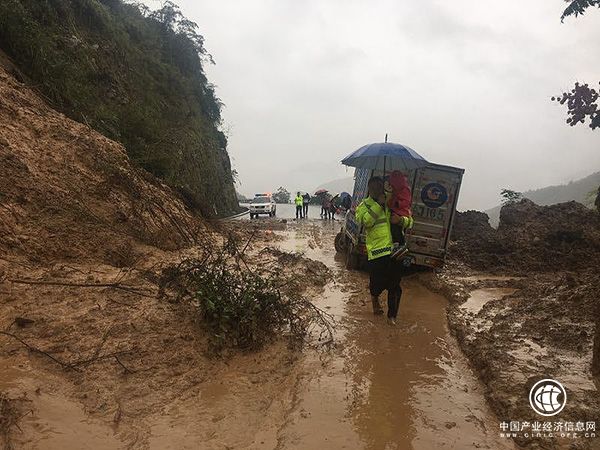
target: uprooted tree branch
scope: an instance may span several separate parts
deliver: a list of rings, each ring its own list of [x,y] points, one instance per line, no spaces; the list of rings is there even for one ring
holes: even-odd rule
[[[179,300],[189,301],[197,308],[203,322],[209,328],[211,349],[217,353],[227,348],[237,348],[247,350],[255,350],[281,337],[286,338],[291,346],[302,346],[309,336],[315,336],[319,343],[330,343],[333,339],[333,317],[317,307],[300,294],[283,291],[279,288],[287,283],[279,273],[262,274],[252,269],[246,262],[244,254],[249,242],[240,251],[234,238],[230,236],[222,246],[214,248],[204,247],[200,257],[186,259],[175,265],[167,267],[163,272],[161,287],[163,293],[168,291]]]

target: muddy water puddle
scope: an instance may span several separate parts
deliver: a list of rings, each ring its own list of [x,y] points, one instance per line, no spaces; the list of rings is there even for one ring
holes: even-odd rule
[[[516,281],[523,280],[524,277],[511,276],[501,275],[480,274],[476,275],[462,277],[455,278],[460,281],[475,282],[498,281]]]
[[[18,423],[19,429],[12,433],[11,440],[15,448],[50,450],[81,449],[86,448],[104,450],[122,448],[123,444],[114,437],[112,428],[99,421],[94,420],[87,416],[82,406],[56,393],[46,392],[37,388],[39,384],[32,375],[32,371],[27,367],[22,367],[7,365],[0,368],[0,392],[4,392],[11,398],[25,398],[24,414]]]
[[[513,444],[497,438],[498,422],[485,403],[481,386],[447,328],[444,298],[431,292],[414,277],[403,279],[403,292],[397,327],[388,326],[383,317],[374,317],[370,310],[367,275],[359,272],[348,272],[343,269],[343,261],[336,261],[332,244],[336,229],[330,225],[304,223],[291,228],[281,246],[285,250],[302,252],[308,257],[322,261],[334,271],[336,282],[328,285],[323,296],[317,300],[318,306],[333,310],[338,321],[337,346],[326,361],[312,362],[315,369],[313,377],[299,394],[294,408],[279,435],[279,448],[362,449],[501,448],[514,448]],[[310,244],[319,240],[324,249]]]
[[[475,315],[489,302],[499,300],[515,293],[518,289],[510,288],[482,288],[471,291],[467,300],[462,304],[460,306],[464,311]]]

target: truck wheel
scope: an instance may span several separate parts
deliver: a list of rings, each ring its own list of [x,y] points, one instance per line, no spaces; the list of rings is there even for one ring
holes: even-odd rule
[[[354,244],[350,241],[347,246],[346,249],[346,269],[350,270],[354,270],[358,269],[359,262],[358,260],[359,256],[355,252]]]
[[[346,237],[344,232],[340,231],[335,237],[334,244],[336,252],[340,253],[344,253],[344,250],[345,252],[347,246]]]
[[[252,213],[250,213],[250,219],[252,220],[254,218],[254,214]]]

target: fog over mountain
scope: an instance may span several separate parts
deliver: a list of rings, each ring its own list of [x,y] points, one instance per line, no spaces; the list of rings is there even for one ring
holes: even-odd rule
[[[600,68],[600,11],[593,9],[581,17],[559,21],[565,2],[545,0],[490,2],[475,0],[440,1],[344,0],[252,0],[204,1],[180,0],[183,12],[199,24],[207,47],[217,63],[206,70],[224,104],[224,128],[229,136],[229,151],[240,180],[239,191],[247,195],[283,186],[291,190],[309,190],[323,182],[353,175],[339,164],[343,157],[364,144],[381,141],[388,132],[392,141],[409,145],[433,162],[466,168],[459,208],[487,209],[497,204],[501,187],[520,191],[564,183],[600,169],[600,134],[582,126],[572,128],[567,125],[565,108],[549,100],[577,81],[597,82]],[[152,8],[159,2],[146,0]]]

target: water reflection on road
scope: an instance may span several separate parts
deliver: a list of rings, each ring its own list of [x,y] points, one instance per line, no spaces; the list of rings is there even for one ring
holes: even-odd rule
[[[313,448],[328,449],[351,448],[372,449],[493,448],[514,448],[513,444],[498,437],[498,421],[489,409],[484,399],[481,386],[448,330],[445,313],[446,299],[430,291],[415,277],[405,278],[402,283],[404,292],[401,303],[398,326],[390,328],[382,317],[374,317],[370,311],[367,274],[347,271],[343,267],[343,262],[333,249],[333,238],[340,224],[315,220],[290,223],[280,245],[284,250],[304,252],[306,256],[324,262],[335,272],[335,279],[315,301],[320,307],[332,312],[339,322],[336,349],[325,359],[312,361],[315,376],[298,395],[297,404],[280,433],[280,448]]]

